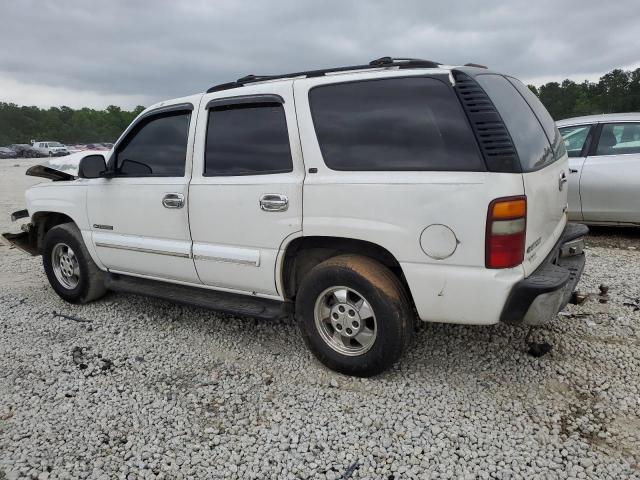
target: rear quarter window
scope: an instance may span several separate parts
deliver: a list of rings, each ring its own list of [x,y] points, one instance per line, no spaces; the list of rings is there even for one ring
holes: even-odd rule
[[[563,139],[552,117],[536,95],[526,86],[519,80],[512,77],[508,77],[509,81],[518,91],[529,105],[540,122],[555,153],[554,159],[560,159],[567,151]]]
[[[485,170],[476,142],[465,115],[452,88],[440,80],[422,77],[381,79],[326,85],[313,88],[309,94],[309,98],[314,126],[325,163],[332,170],[382,171],[423,171],[428,170],[477,171]]]
[[[476,76],[476,80],[489,96],[503,120],[516,147],[521,164],[522,170],[526,172],[540,169],[553,162],[556,158],[546,134],[532,109],[513,84],[504,77],[496,74],[484,74]]]

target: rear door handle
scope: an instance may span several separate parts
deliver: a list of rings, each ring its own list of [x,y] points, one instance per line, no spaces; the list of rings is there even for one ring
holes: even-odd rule
[[[165,194],[162,200],[162,204],[165,208],[174,209],[178,209],[184,207],[184,195],[179,193],[169,193]]]
[[[578,173],[578,170],[577,169],[569,168],[569,173]]]
[[[568,182],[567,176],[566,176],[565,172],[562,172],[559,179],[559,190],[562,191],[563,189],[563,185]]]
[[[288,210],[288,200],[287,196],[280,194],[265,194],[260,197],[260,207],[263,211],[270,212],[280,212]]]

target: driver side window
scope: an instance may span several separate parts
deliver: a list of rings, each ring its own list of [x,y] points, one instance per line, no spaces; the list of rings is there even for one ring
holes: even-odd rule
[[[115,153],[116,165],[116,175],[123,177],[184,177],[189,128],[191,111],[175,111],[148,117],[137,124],[118,147]]]

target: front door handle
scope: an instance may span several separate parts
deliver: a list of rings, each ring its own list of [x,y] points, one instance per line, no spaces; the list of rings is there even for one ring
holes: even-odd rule
[[[162,204],[165,208],[176,209],[182,208],[184,205],[184,195],[179,193],[169,193],[165,194],[162,200]]]
[[[573,174],[574,173],[578,173],[578,170],[577,169],[569,168],[569,173]]]
[[[280,194],[265,194],[260,197],[260,207],[263,211],[270,212],[280,212],[288,210],[288,200],[287,196]]]

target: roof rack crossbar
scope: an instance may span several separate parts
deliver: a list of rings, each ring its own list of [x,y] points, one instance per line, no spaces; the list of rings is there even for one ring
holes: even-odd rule
[[[391,57],[387,56],[374,60],[369,63],[372,67],[389,67],[396,66],[402,68],[438,68],[442,63],[433,61],[413,58],[397,57]]]
[[[359,65],[338,67],[289,73],[277,75],[255,75],[251,74],[240,78],[235,81],[216,85],[208,89],[207,93],[225,90],[240,87],[252,83],[271,80],[304,77],[309,78],[323,76],[326,74],[358,70],[364,70],[376,68],[396,67],[403,68],[437,68],[441,63],[425,60],[405,58],[381,57],[381,58],[374,60],[365,65]]]
[[[484,65],[475,63],[467,63],[462,66],[469,67],[473,67],[477,68],[488,69],[488,67]]]

